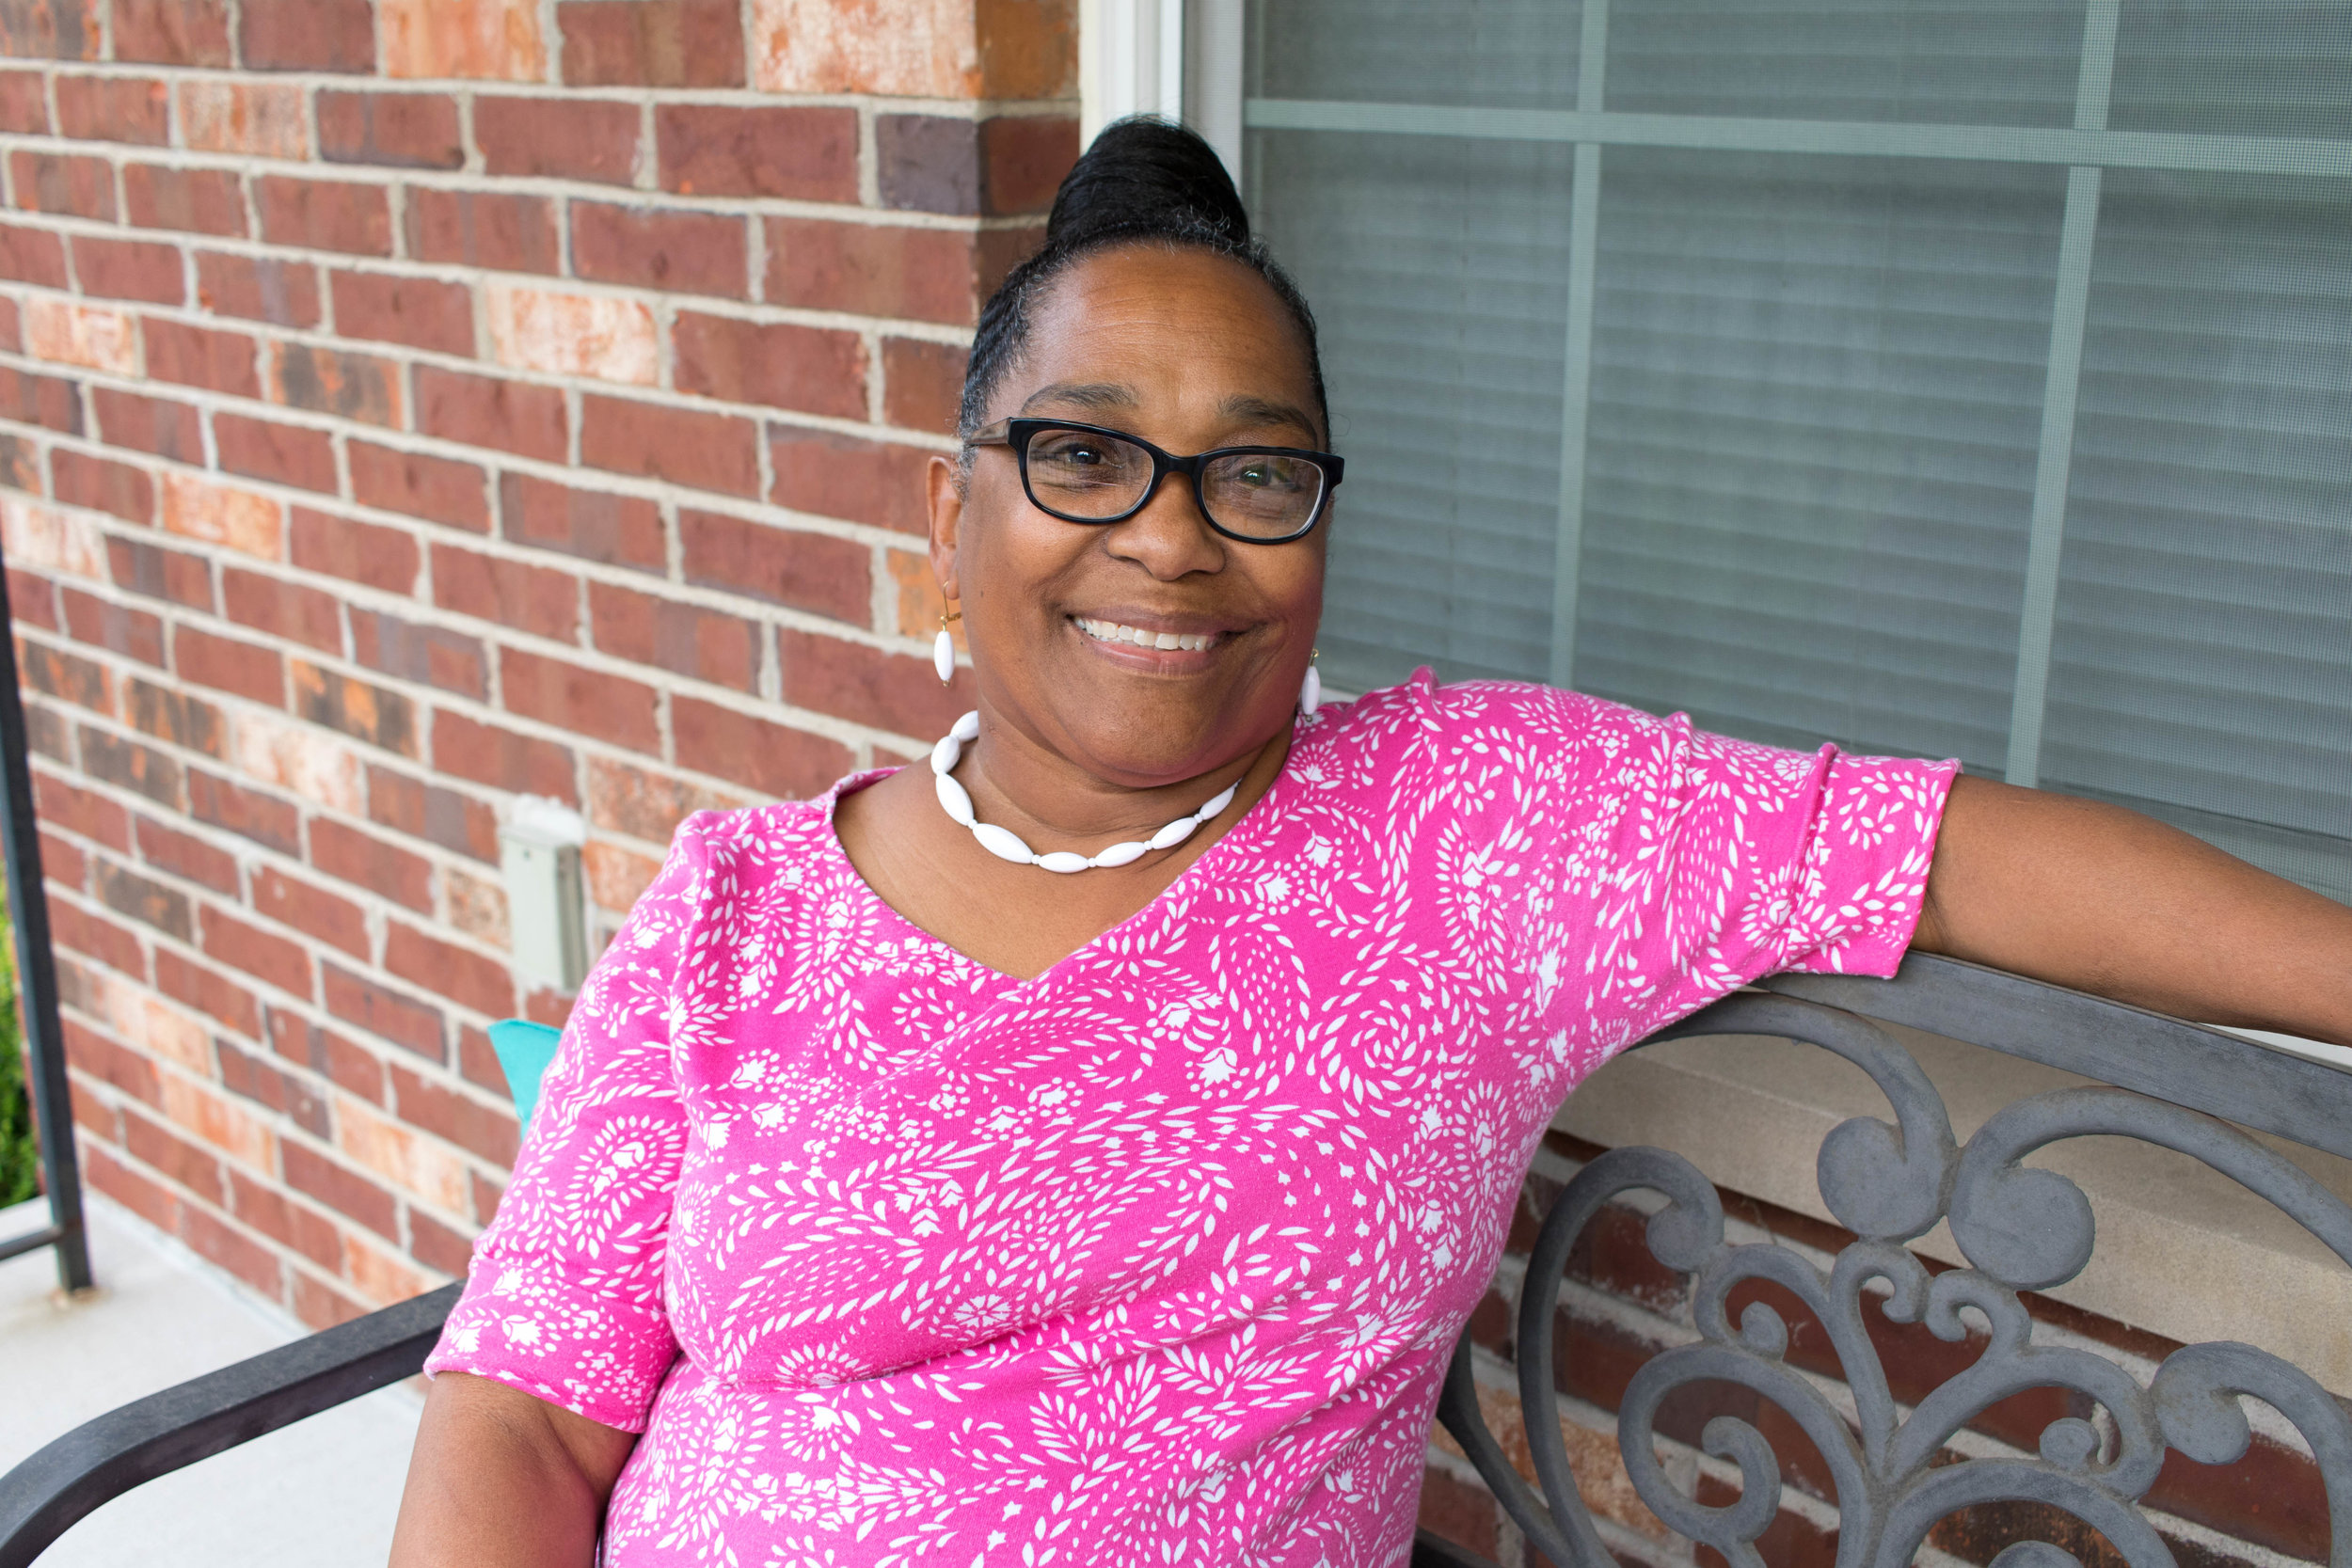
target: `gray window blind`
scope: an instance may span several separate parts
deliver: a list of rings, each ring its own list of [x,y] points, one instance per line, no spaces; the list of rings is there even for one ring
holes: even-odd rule
[[[1964,757],[1973,770],[2135,804],[2332,895],[2352,901],[2352,4],[2008,0],[1249,0],[1245,188],[1264,232],[1319,311],[1348,483],[1337,506],[1324,657],[1334,684],[1365,688],[1431,662],[1444,674],[1548,678],[1762,740]]]

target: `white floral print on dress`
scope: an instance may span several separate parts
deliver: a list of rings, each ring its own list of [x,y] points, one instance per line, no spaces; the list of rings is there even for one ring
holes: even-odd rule
[[[1952,765],[1769,750],[1553,689],[1496,683],[1438,687],[1427,674],[1305,720],[1274,788],[1150,907],[1030,981],[992,973],[909,926],[862,883],[833,833],[833,802],[880,775],[849,778],[819,800],[694,817],[582,990],[508,1192],[430,1367],[490,1376],[609,1425],[644,1433],[610,1502],[603,1561],[613,1568],[1184,1563],[1211,1568],[1389,1568],[1407,1556],[1426,1431],[1449,1352],[1492,1275],[1524,1165],[1564,1095],[1615,1051],[1746,982],[1781,969],[1891,974],[1914,930]]]

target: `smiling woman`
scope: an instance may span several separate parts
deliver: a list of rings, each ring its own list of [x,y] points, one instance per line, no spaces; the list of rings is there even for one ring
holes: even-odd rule
[[[963,452],[930,470],[931,565],[968,632],[978,701],[921,767],[850,776],[818,800],[695,817],[581,993],[508,1193],[441,1343],[394,1561],[421,1563],[1230,1564],[1372,1568],[1406,1557],[1425,1435],[1447,1356],[1491,1275],[1530,1152],[1565,1093],[1616,1051],[1750,981],[1785,970],[1887,974],[1913,943],[2219,1021],[2352,1040],[2352,913],[2126,812],[1959,779],[1951,763],[1774,750],[1535,684],[1408,682],[1319,707],[1310,679],[1330,531],[1344,527],[1311,314],[1257,245],[1216,156],[1186,131],[1134,121],[1106,131],[1064,186],[1043,252],[1014,274],[984,316],[963,403]]]

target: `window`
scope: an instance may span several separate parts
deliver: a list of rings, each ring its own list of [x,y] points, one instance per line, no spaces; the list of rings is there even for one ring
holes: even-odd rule
[[[1319,311],[1348,483],[1340,498],[1323,652],[1333,682],[1362,689],[1431,662],[1445,675],[1546,678],[1762,740],[1964,757],[1973,771],[2131,803],[2340,899],[2352,900],[2352,0],[1191,0],[1182,89],[1214,141],[1236,149],[1252,212]]]

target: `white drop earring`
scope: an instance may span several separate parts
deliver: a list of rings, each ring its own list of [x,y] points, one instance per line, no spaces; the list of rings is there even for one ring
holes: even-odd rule
[[[1322,686],[1318,669],[1313,660],[1319,657],[1319,649],[1311,652],[1311,663],[1303,678],[1298,704],[1299,710],[1304,715],[1311,717],[1315,714],[1320,705]]]
[[[954,674],[956,655],[953,640],[948,628],[949,623],[961,619],[961,611],[942,613],[940,627],[935,637],[932,650],[934,669],[942,685],[950,685]]]

